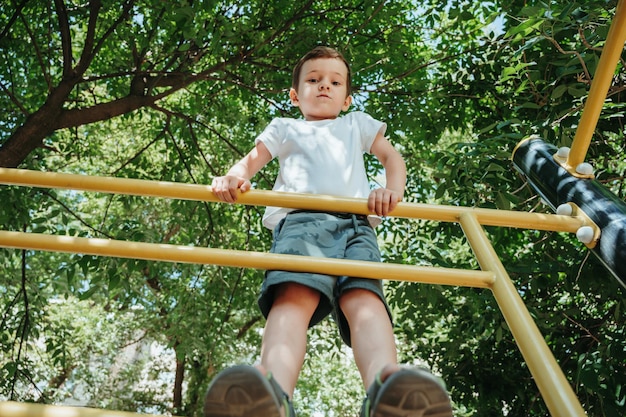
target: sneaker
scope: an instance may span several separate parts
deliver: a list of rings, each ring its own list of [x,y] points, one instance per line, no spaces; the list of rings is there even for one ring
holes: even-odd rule
[[[450,399],[441,381],[426,370],[411,368],[404,368],[390,375],[383,383],[380,379],[380,373],[377,377],[375,382],[369,388],[361,410],[360,417],[401,417],[411,415],[429,417],[453,417]]]
[[[209,387],[205,396],[204,409],[204,417],[281,417],[281,406],[285,411],[284,417],[296,417],[293,408],[288,396],[270,374],[264,375],[255,367],[244,365],[239,365],[227,369],[218,374]]]

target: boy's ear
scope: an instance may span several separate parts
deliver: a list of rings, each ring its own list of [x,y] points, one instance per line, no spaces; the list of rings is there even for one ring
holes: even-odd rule
[[[292,104],[293,106],[298,107],[299,105],[299,101],[297,93],[295,89],[293,88],[291,88],[289,92],[289,96]]]
[[[344,103],[342,109],[344,112],[348,110],[351,104],[352,100],[352,96],[350,95],[345,98]]]

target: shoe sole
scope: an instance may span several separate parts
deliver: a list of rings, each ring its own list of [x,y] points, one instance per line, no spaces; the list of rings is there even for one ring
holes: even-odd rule
[[[269,381],[262,373],[255,368],[250,366],[241,365],[226,369],[219,374],[211,384],[205,397],[204,412],[204,417],[280,417],[280,406]]]
[[[401,370],[388,377],[378,395],[377,401],[372,407],[371,417],[453,417],[451,404],[448,394],[435,377],[429,373],[418,370]]]

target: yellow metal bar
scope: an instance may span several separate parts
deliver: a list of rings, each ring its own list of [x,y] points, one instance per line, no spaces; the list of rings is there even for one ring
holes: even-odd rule
[[[0,247],[86,254],[90,255],[162,261],[242,267],[268,270],[275,269],[287,269],[291,271],[310,272],[332,275],[344,275],[367,278],[395,280],[458,286],[488,288],[495,280],[492,272],[372,262],[291,255],[282,255],[258,252],[232,250],[124,241],[105,239],[62,236],[18,232],[0,231]]]
[[[616,66],[622,54],[626,40],[626,0],[620,0],[617,6],[616,13],[614,17],[604,46],[601,55],[582,114],[565,166],[571,172],[575,172],[575,168],[584,161],[589,146],[609,89],[612,82]]]
[[[477,217],[482,225],[489,226],[509,227],[534,230],[541,230],[574,233],[581,227],[586,225],[584,218],[542,213],[523,212],[506,210],[464,207],[414,203],[400,203],[390,215],[394,217],[410,218],[449,222],[458,222],[461,215],[465,213],[471,213]]]
[[[542,336],[494,249],[475,215],[471,213],[463,213],[460,218],[461,225],[475,254],[482,269],[496,273],[496,279],[491,288],[498,304],[507,323],[550,412],[553,417],[582,417],[586,415],[571,387]]]
[[[7,402],[0,402],[0,416],[7,417],[166,417],[159,415],[134,413],[82,407],[56,406],[29,403]]]
[[[220,201],[211,193],[211,186],[160,181],[88,176],[73,174],[43,172],[28,170],[5,168],[0,168],[0,183],[24,186],[45,187],[144,196],[215,202]],[[436,221],[457,222],[460,215],[466,212],[475,213],[482,225],[520,228],[574,233],[585,223],[583,218],[538,213],[518,212],[512,211],[412,203],[400,203],[392,213],[393,217],[417,218]],[[287,193],[259,190],[250,190],[240,196],[238,203],[260,206],[276,206],[293,208],[347,212],[362,214],[369,214],[365,199],[344,198],[320,195]]]
[[[419,218],[436,221],[460,222],[483,270],[475,271],[308,257],[145,243],[0,231],[0,247],[80,253],[101,256],[207,264],[265,269],[282,269],[289,264],[289,270],[315,272],[334,275],[347,275],[449,285],[487,288],[491,289],[552,415],[561,417],[584,416],[584,412],[572,390],[487,238],[481,225],[486,225],[573,232],[585,224],[584,218],[544,214],[407,203],[401,203],[393,213],[395,217]],[[0,183],[159,197],[206,201],[217,201],[208,186],[104,177],[98,177],[0,168]],[[292,194],[252,190],[240,196],[239,203],[263,206],[270,205],[317,210],[341,211],[367,214],[366,200],[302,194]]]

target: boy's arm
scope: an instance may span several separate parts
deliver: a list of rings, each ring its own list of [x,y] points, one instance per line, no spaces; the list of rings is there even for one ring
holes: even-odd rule
[[[234,203],[237,199],[239,191],[244,192],[248,191],[251,187],[250,179],[273,158],[267,147],[262,142],[258,142],[256,146],[244,157],[232,167],[230,169],[225,176],[215,177],[212,182],[212,192],[222,201],[230,203]]]
[[[381,133],[378,134],[372,145],[370,152],[378,158],[385,169],[386,177],[386,186],[372,191],[368,199],[368,207],[370,211],[375,213],[380,216],[385,216],[394,209],[403,198],[406,181],[406,165],[401,155]]]

